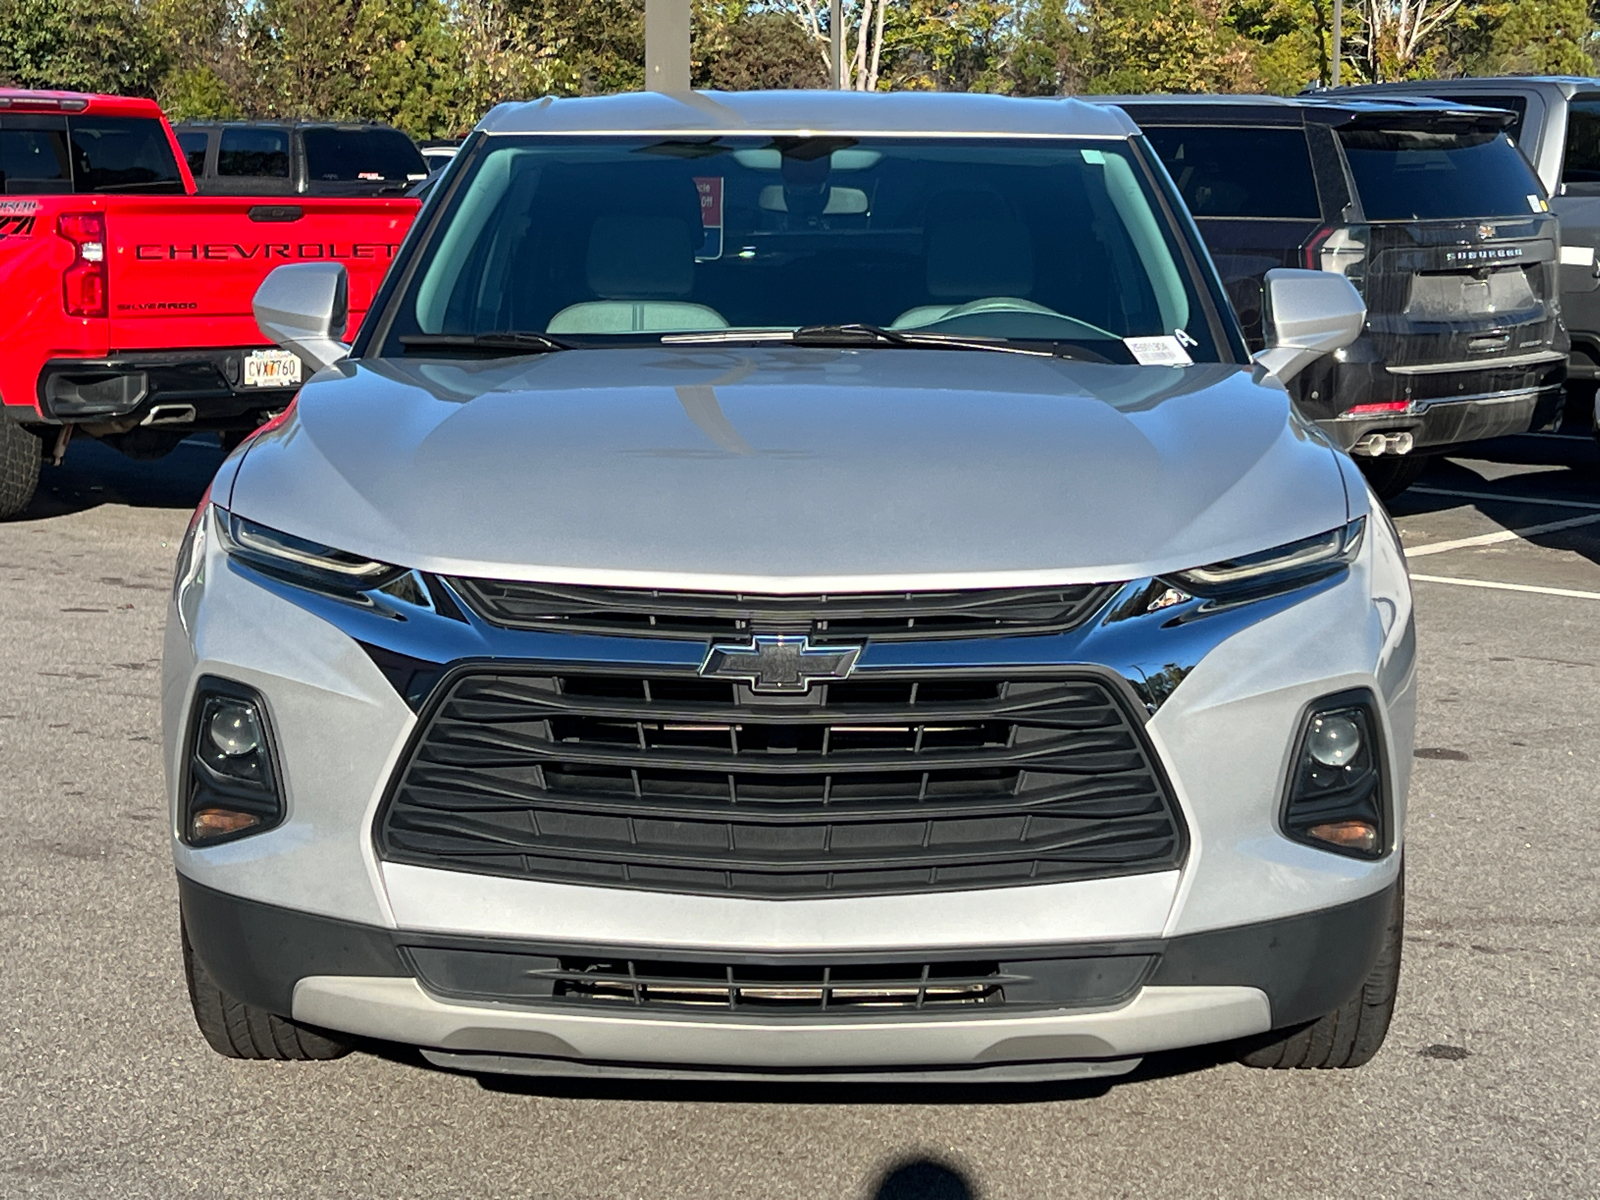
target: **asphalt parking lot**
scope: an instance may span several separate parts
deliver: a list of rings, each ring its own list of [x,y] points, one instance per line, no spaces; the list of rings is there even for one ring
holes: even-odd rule
[[[367,1052],[328,1064],[233,1063],[212,1054],[194,1029],[182,978],[159,758],[159,657],[172,560],[187,519],[221,454],[192,441],[158,464],[132,463],[92,443],[75,443],[23,518],[0,525],[0,619],[6,650],[0,685],[0,1014],[0,1196],[847,1197],[1579,1197],[1600,1195],[1600,871],[1600,720],[1600,459],[1589,437],[1535,436],[1496,442],[1479,458],[1441,461],[1392,508],[1413,558],[1423,676],[1408,848],[1408,940],[1396,1024],[1375,1062],[1357,1072],[1259,1072],[1193,1055],[1159,1057],[1115,1084],[943,1090],[616,1086],[487,1081],[426,1069],[409,1053]]]

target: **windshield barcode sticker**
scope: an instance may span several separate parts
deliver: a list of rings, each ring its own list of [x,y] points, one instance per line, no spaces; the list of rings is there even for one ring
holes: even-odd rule
[[[1192,364],[1192,359],[1176,336],[1165,335],[1152,337],[1128,337],[1123,339],[1125,345],[1139,365],[1185,366]]]

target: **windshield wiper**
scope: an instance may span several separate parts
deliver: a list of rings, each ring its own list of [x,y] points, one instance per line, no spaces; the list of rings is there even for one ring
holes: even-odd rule
[[[423,334],[401,335],[399,341],[407,350],[425,351],[432,350],[480,352],[488,354],[534,354],[574,349],[574,345],[546,334],[533,332],[494,332],[478,334]]]
[[[886,345],[904,347],[978,350],[1020,354],[1038,357],[1055,357],[1054,352],[1009,344],[1005,341],[967,338],[941,334],[907,332],[864,323],[804,325],[794,330],[790,340],[792,344],[804,346],[841,346]]]

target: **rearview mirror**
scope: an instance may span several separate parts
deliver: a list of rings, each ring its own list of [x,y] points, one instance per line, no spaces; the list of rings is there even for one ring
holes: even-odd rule
[[[348,277],[344,265],[333,263],[301,263],[277,267],[262,282],[253,299],[253,311],[258,328],[268,340],[296,353],[313,372],[347,357],[351,348],[340,340],[348,319]]]
[[[1285,384],[1318,357],[1350,345],[1360,334],[1366,322],[1366,307],[1359,293],[1345,276],[1325,271],[1280,268],[1267,271],[1265,278],[1264,326],[1269,346],[1253,356],[1258,378],[1271,378]]]

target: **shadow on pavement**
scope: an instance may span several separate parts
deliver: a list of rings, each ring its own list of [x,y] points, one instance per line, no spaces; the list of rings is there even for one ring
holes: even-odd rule
[[[1588,524],[1583,518],[1600,515],[1600,451],[1593,438],[1531,434],[1478,443],[1463,454],[1434,460],[1415,485],[1387,505],[1393,517],[1404,517],[1470,507],[1499,526],[1516,530],[1570,520],[1581,522],[1575,527],[1521,535],[1523,541],[1542,548],[1575,553],[1600,565],[1600,520]],[[1439,491],[1474,495],[1440,495]]]
[[[920,1158],[896,1165],[887,1171],[872,1193],[872,1200],[974,1200],[977,1194],[963,1173],[954,1167],[928,1158]]]
[[[93,439],[81,436],[70,441],[61,466],[44,465],[33,503],[11,523],[43,520],[110,504],[147,508],[194,509],[224,457],[218,438],[214,434],[191,436],[162,458],[138,462]]]

